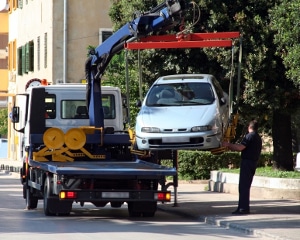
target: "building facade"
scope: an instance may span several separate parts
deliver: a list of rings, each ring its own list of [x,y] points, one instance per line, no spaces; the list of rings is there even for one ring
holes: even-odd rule
[[[87,56],[88,50],[88,46],[97,46],[101,40],[108,32],[112,32],[112,24],[108,14],[111,4],[110,0],[23,0],[9,0],[9,21],[8,50],[9,54],[8,67],[8,82],[7,89],[11,95],[24,92],[26,83],[33,78],[46,79],[50,84],[67,83],[79,83],[83,81],[85,77],[84,66]],[[22,136],[10,128],[8,136],[11,151],[10,158],[14,159],[18,159]],[[11,108],[14,100],[13,96],[9,98],[8,108]]]
[[[6,108],[7,106],[7,101],[8,81],[8,12],[6,2],[4,2],[4,4],[0,2],[0,55],[0,108]]]

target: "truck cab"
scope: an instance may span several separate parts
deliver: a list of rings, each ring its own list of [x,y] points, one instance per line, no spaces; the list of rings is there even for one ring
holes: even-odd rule
[[[24,147],[29,146],[30,144],[29,134],[34,132],[37,133],[43,133],[46,129],[54,127],[59,128],[65,133],[70,129],[85,126],[89,126],[89,119],[88,110],[86,104],[86,84],[63,84],[59,85],[53,85],[29,87],[26,92],[27,93],[17,95],[15,106],[13,110],[14,114],[13,120],[15,127],[20,133],[20,150],[21,148],[20,159],[23,158]],[[102,100],[104,116],[105,131],[111,133],[124,131],[124,125],[127,119],[126,115],[127,111],[124,103],[126,102],[121,93],[120,88],[108,86],[102,86]]]

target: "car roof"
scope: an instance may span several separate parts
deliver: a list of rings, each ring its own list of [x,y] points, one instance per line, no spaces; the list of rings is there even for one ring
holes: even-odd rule
[[[177,74],[175,75],[169,75],[160,77],[156,80],[156,84],[160,84],[175,83],[180,83],[184,81],[193,82],[191,81],[204,82],[211,82],[211,79],[214,78],[213,75],[207,74]]]

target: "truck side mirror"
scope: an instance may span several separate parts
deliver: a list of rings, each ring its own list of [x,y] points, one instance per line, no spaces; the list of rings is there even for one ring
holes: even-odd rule
[[[18,123],[19,121],[19,107],[15,107],[15,105],[12,110],[11,121],[14,123]]]

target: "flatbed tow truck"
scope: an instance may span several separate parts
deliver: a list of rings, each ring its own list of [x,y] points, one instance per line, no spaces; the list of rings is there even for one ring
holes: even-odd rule
[[[133,21],[128,23],[95,49],[87,60],[85,65],[87,84],[49,85],[45,80],[33,79],[28,82],[25,93],[17,94],[11,117],[13,128],[22,135],[22,142],[21,153],[23,160],[23,166],[20,171],[23,194],[28,209],[37,208],[38,200],[42,199],[45,216],[58,215],[69,215],[72,209],[72,204],[76,202],[83,206],[85,202],[91,202],[97,207],[103,207],[109,203],[113,207],[119,208],[127,202],[129,215],[135,217],[144,216],[149,217],[154,216],[157,208],[157,202],[167,202],[171,200],[171,191],[168,191],[165,182],[167,176],[177,176],[177,168],[171,168],[160,165],[156,157],[151,154],[140,159],[131,152],[132,140],[129,133],[121,127],[123,119],[123,101],[119,88],[109,89],[101,86],[101,78],[111,58],[124,48],[126,42],[136,40],[141,36],[145,36],[157,31],[174,26],[180,23],[184,13],[185,5],[184,1],[168,0],[148,12],[141,14]],[[119,124],[113,124],[116,119]],[[157,189],[161,184],[161,190]]]
[[[188,5],[185,1],[168,0],[146,13],[140,14],[137,18],[123,26],[109,38],[91,52],[85,66],[87,85],[48,85],[46,81],[38,79],[33,79],[28,82],[26,92],[21,94],[17,94],[11,117],[14,129],[22,135],[21,155],[23,159],[23,166],[20,172],[23,194],[28,210],[37,208],[38,200],[42,199],[45,216],[60,215],[70,215],[74,201],[82,206],[87,202],[91,202],[97,207],[103,207],[109,203],[113,207],[119,208],[127,202],[129,215],[133,217],[145,216],[150,217],[154,216],[157,208],[157,202],[171,202],[171,191],[167,190],[170,185],[174,186],[175,205],[177,193],[176,189],[178,185],[177,174],[177,154],[171,151],[151,153],[151,151],[141,152],[133,148],[134,144],[134,134],[122,127],[124,117],[123,100],[119,88],[109,88],[101,86],[101,78],[112,57],[125,48],[130,49],[136,49],[135,43],[154,33],[180,24]],[[199,39],[197,35],[189,35],[196,39],[180,39],[181,47],[199,47],[199,42],[207,44],[203,38]],[[160,166],[160,159],[172,159],[173,167]],[[153,41],[155,46],[162,45],[161,40]],[[168,176],[173,177],[173,182],[165,183]],[[227,39],[220,43],[218,39],[218,44],[229,44]],[[229,34],[228,38],[237,36]]]

